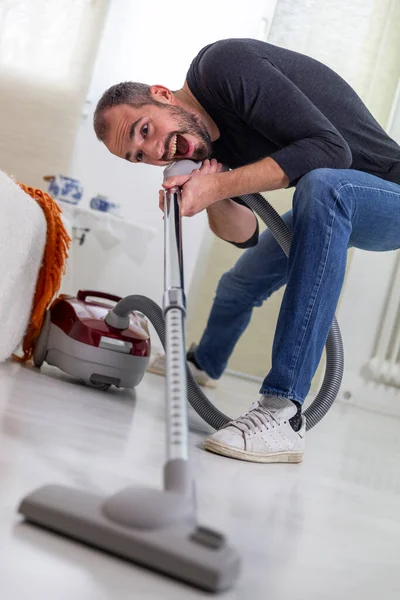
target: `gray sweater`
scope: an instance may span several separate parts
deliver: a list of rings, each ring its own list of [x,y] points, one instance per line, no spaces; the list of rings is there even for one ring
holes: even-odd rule
[[[186,76],[189,88],[220,129],[220,137],[213,145],[213,156],[233,169],[270,156],[279,164],[293,185],[306,173],[317,168],[351,168],[367,172],[400,184],[400,146],[386,134],[351,87],[331,69],[311,58],[264,42],[248,39],[227,39],[207,46],[194,59]]]

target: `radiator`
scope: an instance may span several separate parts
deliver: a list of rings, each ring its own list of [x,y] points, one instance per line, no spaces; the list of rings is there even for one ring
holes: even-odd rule
[[[373,379],[377,381],[398,387],[400,387],[400,254],[398,253],[393,273],[392,281],[387,296],[379,330],[378,331],[373,355],[368,364],[370,374]]]

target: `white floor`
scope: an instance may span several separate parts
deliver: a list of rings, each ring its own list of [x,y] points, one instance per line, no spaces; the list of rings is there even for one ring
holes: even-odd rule
[[[309,434],[306,458],[302,465],[255,465],[211,455],[201,450],[200,443],[209,428],[191,415],[191,434],[192,460],[197,480],[200,522],[225,533],[243,556],[243,568],[236,588],[221,597],[229,599],[264,600],[399,599],[400,592],[400,421],[337,403],[324,421]],[[66,483],[109,494],[132,482],[159,485],[164,454],[163,415],[163,379],[148,373],[135,394],[113,391],[106,393],[88,389],[48,367],[42,373],[14,364],[0,365],[0,596],[2,600],[32,600],[50,598],[61,600],[195,599],[210,596],[156,574],[21,523],[16,513],[17,505],[24,494],[45,483]],[[227,377],[211,395],[222,409],[234,415],[243,411],[257,396],[257,385]]]

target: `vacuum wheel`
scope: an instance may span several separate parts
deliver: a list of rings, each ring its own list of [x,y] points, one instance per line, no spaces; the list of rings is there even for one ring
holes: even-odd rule
[[[45,360],[47,353],[47,347],[50,329],[50,311],[46,310],[41,331],[35,345],[33,356],[33,360],[34,364],[37,368],[40,368]]]
[[[96,389],[104,391],[107,391],[111,386],[111,384],[105,383],[101,383],[91,382],[90,385]]]

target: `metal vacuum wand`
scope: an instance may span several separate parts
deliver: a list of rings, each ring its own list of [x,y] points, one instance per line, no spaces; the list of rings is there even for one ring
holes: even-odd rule
[[[163,307],[166,329],[166,378],[165,383],[166,403],[167,439],[167,460],[188,460],[187,390],[184,324],[186,309],[186,302],[184,290],[184,281],[180,203],[180,189],[176,187],[164,192],[164,288]]]

